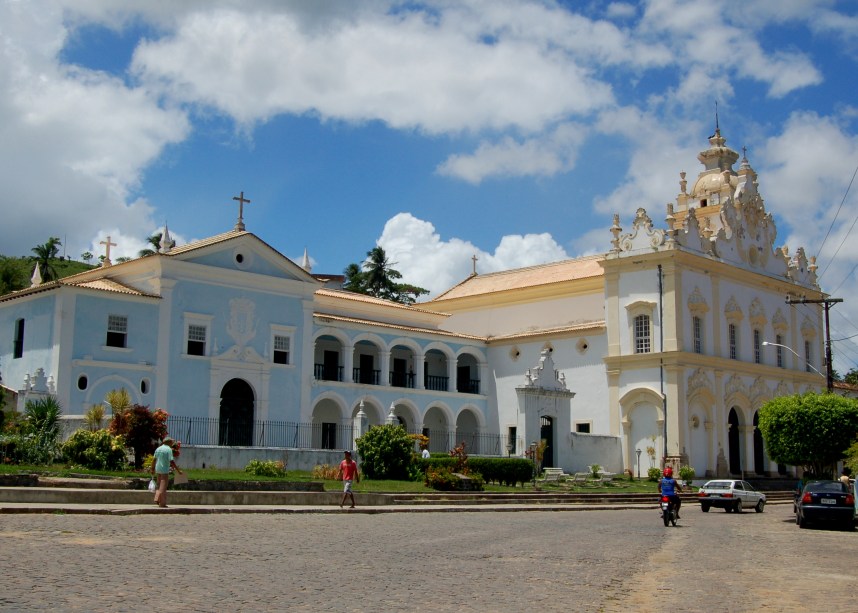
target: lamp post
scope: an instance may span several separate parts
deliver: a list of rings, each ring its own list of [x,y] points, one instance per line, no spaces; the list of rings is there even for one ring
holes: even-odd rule
[[[813,370],[816,373],[821,376],[826,378],[827,382],[827,391],[831,393],[833,386],[833,378],[822,373],[808,361],[806,361],[806,366]],[[769,342],[764,340],[761,344],[764,346],[774,346],[783,348],[787,350],[800,360],[803,359],[798,353],[788,346],[782,344]]]
[[[640,457],[642,452],[643,451],[639,448],[635,450],[637,457],[637,476],[639,480],[640,478]]]
[[[536,454],[537,444],[534,440],[530,445],[531,458],[533,463],[533,477],[532,482],[534,488],[536,486],[537,464],[537,459]]]

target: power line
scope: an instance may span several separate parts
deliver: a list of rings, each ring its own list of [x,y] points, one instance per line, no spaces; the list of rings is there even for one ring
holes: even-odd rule
[[[858,172],[858,165],[856,168],[848,185],[834,218],[822,243],[817,253],[817,260],[819,256],[843,206],[853,183]],[[820,280],[836,257],[852,230],[858,222],[858,215],[856,217],[834,254],[830,257],[826,266],[818,277]],[[843,284],[843,281],[838,287]]]

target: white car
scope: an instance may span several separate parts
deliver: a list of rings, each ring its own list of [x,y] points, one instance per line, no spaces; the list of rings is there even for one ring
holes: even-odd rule
[[[766,501],[765,495],[754,489],[748,482],[741,480],[719,479],[707,482],[698,492],[698,498],[703,512],[708,512],[711,507],[722,508],[727,512],[734,512],[741,513],[744,508],[752,508],[759,513],[763,512]]]

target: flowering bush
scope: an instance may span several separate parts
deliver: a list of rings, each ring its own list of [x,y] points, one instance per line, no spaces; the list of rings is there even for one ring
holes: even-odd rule
[[[326,464],[314,466],[311,475],[313,479],[336,480],[339,473],[339,467]]]
[[[134,450],[134,466],[138,469],[142,467],[144,457],[154,451],[157,446],[157,442],[167,436],[167,428],[166,424],[168,415],[163,409],[157,409],[151,412],[147,406],[139,405],[134,405],[126,408],[113,408],[114,414],[109,427],[110,433],[116,436],[124,436],[127,445]]]
[[[656,482],[661,478],[662,472],[658,467],[652,467],[648,469],[647,475],[649,481]]]

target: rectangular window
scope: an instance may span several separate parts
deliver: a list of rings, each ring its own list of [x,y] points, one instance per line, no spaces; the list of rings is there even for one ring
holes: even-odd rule
[[[651,350],[651,342],[650,319],[649,315],[639,315],[634,318],[634,353],[649,353]]]
[[[274,363],[279,364],[289,364],[290,337],[286,336],[274,335],[274,344],[272,358]]]
[[[776,354],[777,366],[780,368],[784,368],[783,351],[783,347],[781,346],[783,342],[781,335],[776,335]]]
[[[507,447],[506,449],[509,457],[517,452],[517,427],[511,425],[508,429]]]
[[[805,340],[804,344],[805,358],[806,364],[805,368],[806,372],[812,372],[811,345],[810,341]]]
[[[13,359],[21,358],[23,354],[25,319],[17,319],[15,325],[13,351]]]
[[[754,362],[758,364],[762,363],[761,356],[761,335],[760,330],[754,329],[753,333],[754,355]]]
[[[114,315],[109,315],[106,340],[106,346],[110,347],[125,348],[127,345],[127,328],[128,320],[126,316]]]
[[[578,433],[591,433],[591,422],[575,422],[575,431]]]
[[[703,354],[702,324],[702,321],[700,317],[695,316],[692,320],[693,328],[693,351],[698,354]]]
[[[206,340],[207,330],[205,326],[191,324],[188,327],[187,350],[187,355],[200,356],[206,356]]]
[[[737,342],[737,329],[736,325],[731,323],[728,327],[729,343],[729,357],[734,360],[738,359]]]

